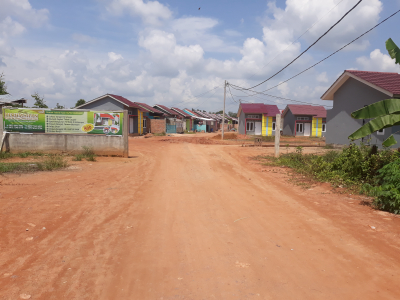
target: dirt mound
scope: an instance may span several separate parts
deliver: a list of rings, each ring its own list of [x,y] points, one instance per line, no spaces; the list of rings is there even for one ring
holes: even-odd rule
[[[224,133],[224,140],[228,140],[237,139],[237,133]],[[213,137],[212,138],[212,139],[217,140],[221,140],[222,135],[220,134],[217,135]]]

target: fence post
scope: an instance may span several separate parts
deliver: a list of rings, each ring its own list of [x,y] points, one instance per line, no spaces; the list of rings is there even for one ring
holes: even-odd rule
[[[276,116],[275,127],[275,157],[279,158],[279,149],[280,139],[281,121],[281,114],[277,114]]]
[[[127,158],[129,157],[129,117],[128,110],[124,110],[123,113],[123,130],[124,148],[124,157]]]

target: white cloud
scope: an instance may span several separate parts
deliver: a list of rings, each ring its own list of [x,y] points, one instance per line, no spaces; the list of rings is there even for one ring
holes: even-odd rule
[[[363,70],[370,71],[395,72],[399,72],[400,70],[399,65],[396,65],[394,60],[390,58],[390,56],[386,54],[383,54],[379,49],[375,49],[375,50],[371,52],[369,57],[362,56],[362,57],[357,58],[357,63],[361,66]]]
[[[239,32],[234,30],[226,30],[224,31],[227,36],[234,37],[238,37],[243,35]]]
[[[152,25],[160,25],[162,22],[171,18],[172,14],[168,7],[165,6],[157,1],[148,1],[144,2],[143,0],[113,0],[107,5],[107,10],[113,14],[118,15],[122,15],[126,12],[133,16],[137,16],[141,17],[144,23]]]
[[[113,62],[118,60],[123,59],[122,55],[112,52],[109,52],[108,55],[110,61]]]
[[[327,72],[323,72],[319,74],[318,75],[316,78],[316,79],[318,82],[322,82],[327,83],[329,81],[327,76]]]
[[[282,96],[287,96],[289,94],[290,90],[287,82],[286,82],[282,84],[277,87],[277,89],[281,92]]]
[[[28,0],[1,0],[0,21],[5,19],[10,16],[17,19],[22,24],[31,26],[35,27],[39,27],[47,23],[49,11],[46,9],[34,9]]]

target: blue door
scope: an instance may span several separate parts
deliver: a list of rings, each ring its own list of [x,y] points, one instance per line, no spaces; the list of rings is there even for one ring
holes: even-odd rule
[[[176,133],[176,125],[168,125],[167,123],[166,128],[166,132],[167,134]]]

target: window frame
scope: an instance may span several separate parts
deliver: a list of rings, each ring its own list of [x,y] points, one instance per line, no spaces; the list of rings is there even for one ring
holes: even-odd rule
[[[276,122],[274,122],[276,121],[272,122],[272,131],[275,131],[276,129]]]
[[[255,131],[255,122],[253,121],[247,121],[246,124],[246,131]],[[250,129],[249,130],[249,125],[251,125],[250,127],[252,127],[252,129]]]
[[[296,123],[296,133],[304,133],[304,123]],[[301,130],[299,130],[299,127],[301,127]]]
[[[326,123],[323,123],[322,126],[321,132],[322,130],[322,132],[326,132]],[[325,126],[325,130],[324,128]]]
[[[147,119],[145,118],[143,118],[143,128],[147,128]]]
[[[297,120],[305,121],[309,121],[309,117],[297,117]]]
[[[378,130],[377,133],[377,135],[385,135],[385,129],[382,129],[382,131]]]

